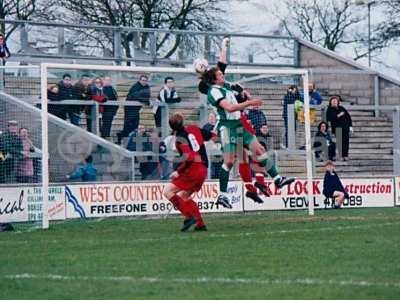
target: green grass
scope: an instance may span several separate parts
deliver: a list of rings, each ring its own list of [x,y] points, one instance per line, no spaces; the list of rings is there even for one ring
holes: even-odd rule
[[[318,211],[315,217],[307,217],[304,212],[266,212],[261,214],[209,215],[205,217],[210,231],[180,233],[181,220],[177,218],[159,219],[110,219],[99,221],[72,221],[53,225],[50,230],[0,234],[0,299],[86,299],[306,299],[400,299],[400,208],[385,209],[362,209]]]

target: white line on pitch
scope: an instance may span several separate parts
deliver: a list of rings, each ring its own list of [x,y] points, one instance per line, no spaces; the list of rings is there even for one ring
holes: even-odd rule
[[[2,278],[16,280],[42,280],[65,281],[104,281],[121,282],[140,283],[144,284],[151,283],[175,283],[198,284],[210,284],[214,283],[221,284],[243,284],[266,285],[292,285],[296,284],[313,286],[320,285],[324,285],[362,287],[381,287],[400,288],[400,282],[379,282],[363,280],[337,280],[331,279],[327,280],[315,278],[285,279],[267,279],[245,278],[205,277],[183,278],[170,278],[166,279],[157,277],[139,277],[123,276],[119,277],[111,276],[83,276],[79,275],[75,276],[52,274],[37,274],[23,273],[25,274],[6,275]]]

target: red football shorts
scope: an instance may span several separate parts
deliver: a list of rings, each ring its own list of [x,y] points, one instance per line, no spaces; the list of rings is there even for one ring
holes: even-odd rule
[[[182,190],[190,192],[196,192],[200,190],[203,184],[207,177],[207,169],[203,163],[192,163],[188,168],[183,171],[180,175],[172,180],[172,184],[173,184]]]
[[[240,120],[242,125],[244,129],[250,133],[252,135],[256,135],[256,132],[253,127],[250,121],[247,117],[245,113],[242,112],[241,115]]]

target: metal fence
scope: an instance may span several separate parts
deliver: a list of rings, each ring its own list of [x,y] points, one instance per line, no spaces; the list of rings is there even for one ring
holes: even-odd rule
[[[16,26],[18,30],[14,30],[8,38],[8,45],[12,44],[13,52],[11,60],[21,61],[26,60],[39,62],[44,58],[48,60],[64,59],[74,61],[100,61],[120,64],[124,62],[159,64],[165,63],[176,65],[190,64],[196,57],[204,57],[211,62],[215,62],[220,41],[228,35],[231,39],[232,46],[228,52],[228,60],[229,64],[240,66],[289,66],[294,67],[298,66],[299,46],[297,40],[288,36],[245,34],[226,32],[206,32],[108,26],[67,24],[24,21],[0,20],[8,26]]]

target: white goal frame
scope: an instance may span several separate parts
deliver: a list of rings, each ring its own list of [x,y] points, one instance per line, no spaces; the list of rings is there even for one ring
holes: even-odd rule
[[[42,194],[43,200],[42,211],[43,215],[42,222],[42,228],[46,230],[49,226],[48,205],[49,171],[49,166],[48,161],[49,157],[48,144],[48,112],[47,107],[48,101],[47,97],[48,77],[48,69],[76,70],[78,69],[87,70],[109,71],[124,72],[167,73],[195,74],[194,70],[190,68],[154,67],[111,66],[97,65],[49,63],[41,63],[40,67],[41,87],[41,101],[42,141]],[[282,68],[280,69],[273,68],[253,69],[248,69],[228,68],[225,74],[264,75],[297,75],[302,76],[303,81],[304,99],[305,128],[306,154],[307,185],[308,211],[309,215],[314,215],[314,204],[312,196],[312,182],[313,178],[312,169],[312,158],[310,118],[309,92],[308,88],[309,80],[309,73],[307,69]]]

